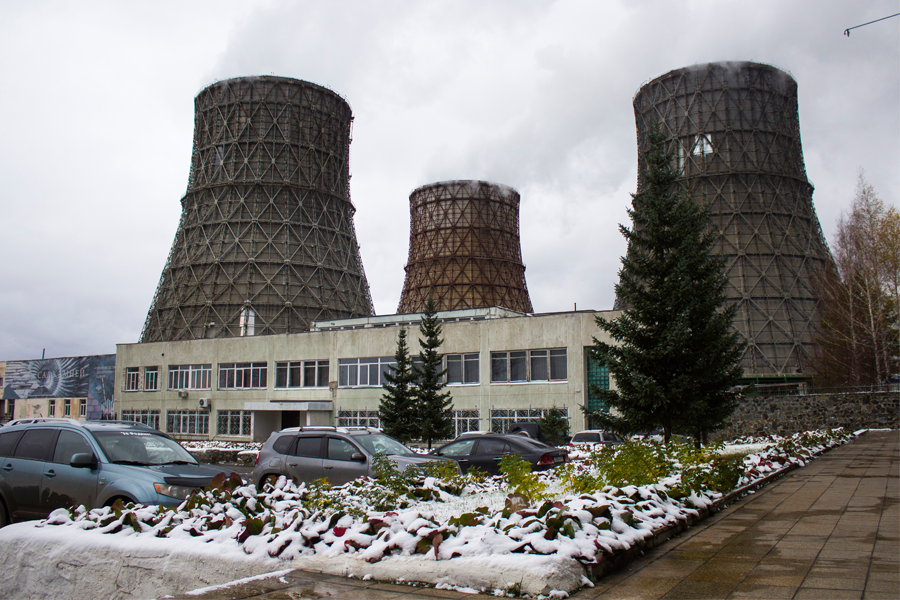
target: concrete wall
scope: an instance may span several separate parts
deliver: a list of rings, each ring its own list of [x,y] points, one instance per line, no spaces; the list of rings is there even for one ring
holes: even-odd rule
[[[394,356],[400,327],[406,327],[411,355],[419,352],[417,315],[401,315],[330,322],[326,329],[296,334],[118,345],[116,361],[116,411],[152,409],[160,411],[160,429],[166,430],[166,410],[196,410],[200,397],[211,400],[209,438],[264,441],[270,432],[282,427],[282,411],[299,410],[302,425],[333,424],[339,411],[377,411],[383,391],[381,387],[338,387],[338,359]],[[586,398],[584,348],[592,345],[594,336],[609,341],[594,323],[597,313],[611,319],[617,313],[589,311],[528,315],[495,309],[476,311],[454,311],[441,314],[444,341],[441,354],[479,353],[479,384],[449,386],[455,410],[480,410],[480,429],[490,429],[490,410],[567,407],[572,431],[585,428],[581,408]],[[552,348],[567,348],[567,380],[551,382],[491,383],[491,352]],[[329,387],[275,389],[276,361],[329,360]],[[217,390],[218,363],[265,362],[268,366],[266,388],[247,390]],[[188,391],[186,398],[176,390],[167,390],[167,365],[212,364],[212,389]],[[216,416],[218,410],[250,410],[254,414],[253,436],[215,436]],[[159,391],[125,391],[125,372],[128,367],[159,366]],[[202,436],[177,436],[183,439],[197,439]]]
[[[727,427],[715,435],[719,439],[730,439],[746,435],[765,435],[770,434],[787,435],[806,430],[826,428],[843,427],[852,431],[865,428],[880,428],[900,429],[900,392],[879,393],[859,393],[743,398]]]

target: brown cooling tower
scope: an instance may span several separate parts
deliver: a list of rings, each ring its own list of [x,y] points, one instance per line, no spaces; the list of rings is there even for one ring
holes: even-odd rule
[[[398,314],[421,313],[429,295],[434,299],[440,311],[491,307],[497,306],[525,313],[533,311],[525,280],[519,236],[519,193],[509,187],[481,181],[459,180],[430,184],[414,190],[410,196],[410,246],[405,281],[398,309]]]

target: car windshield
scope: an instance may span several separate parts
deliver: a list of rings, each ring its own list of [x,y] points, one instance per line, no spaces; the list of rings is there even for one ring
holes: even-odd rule
[[[576,434],[572,440],[573,443],[596,443],[601,441],[600,433],[594,432],[589,433],[580,433]]]
[[[149,431],[96,431],[92,433],[110,462],[118,464],[149,465],[182,464],[197,464],[196,460],[177,442],[160,434]]]
[[[382,434],[368,434],[370,435],[353,436],[353,439],[362,445],[370,454],[374,455],[380,453],[387,455],[406,454],[413,454],[412,450],[390,437]]]

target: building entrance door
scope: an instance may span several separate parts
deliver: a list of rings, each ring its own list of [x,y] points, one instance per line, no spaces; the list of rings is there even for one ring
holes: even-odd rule
[[[300,427],[300,411],[281,411],[281,428],[283,429],[291,427]]]

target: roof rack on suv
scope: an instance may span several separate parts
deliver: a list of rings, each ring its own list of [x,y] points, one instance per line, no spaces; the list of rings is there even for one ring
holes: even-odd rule
[[[124,425],[132,426],[150,429],[155,429],[144,423],[136,421],[126,420],[108,420],[98,419],[96,420],[89,420],[84,423],[89,423],[93,425],[115,425],[119,426]]]
[[[29,417],[27,418],[21,418],[12,420],[6,423],[5,426],[23,425],[41,423],[61,423],[61,422],[78,425],[82,422],[75,419],[64,417]]]
[[[343,433],[358,432],[379,433],[383,430],[374,427],[352,426],[347,427],[325,426],[298,426],[281,429],[282,432],[324,431],[331,431]]]

